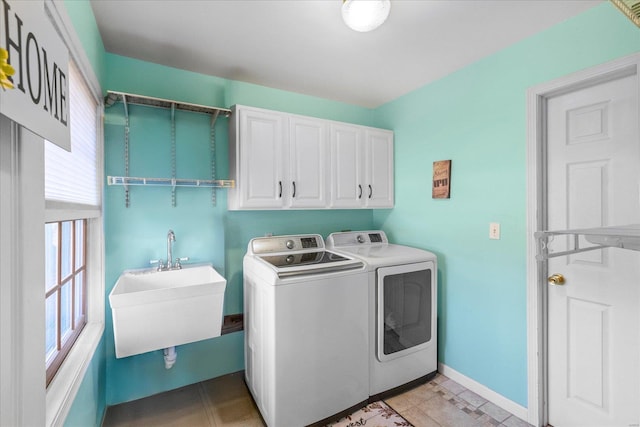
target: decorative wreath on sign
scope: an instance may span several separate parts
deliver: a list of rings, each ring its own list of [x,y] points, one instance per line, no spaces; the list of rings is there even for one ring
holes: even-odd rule
[[[11,76],[15,73],[15,69],[11,65],[7,63],[8,56],[8,52],[4,48],[0,48],[0,85],[3,90],[10,89],[15,88],[11,80],[9,80],[9,76]]]

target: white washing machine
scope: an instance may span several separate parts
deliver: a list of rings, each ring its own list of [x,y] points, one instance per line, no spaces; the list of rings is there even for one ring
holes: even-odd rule
[[[350,256],[326,251],[322,237],[318,235],[262,237],[251,240],[243,261],[245,346],[245,380],[267,425],[273,427],[297,427],[314,423],[363,405],[369,397],[368,349],[369,345],[368,319],[368,276],[363,262]]]
[[[374,231],[340,232],[331,234],[326,241],[326,247],[346,256],[359,258],[366,263],[369,285],[369,346],[369,394],[373,400],[387,396],[432,378],[437,373],[437,258],[433,253],[420,249],[389,243],[384,231]]]

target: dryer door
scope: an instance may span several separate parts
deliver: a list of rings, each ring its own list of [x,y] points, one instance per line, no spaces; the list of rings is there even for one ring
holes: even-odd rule
[[[436,294],[435,266],[433,262],[422,262],[412,264],[379,268],[377,272],[377,304],[376,325],[377,357],[379,361],[383,362],[394,359],[427,347],[436,336],[435,306]]]

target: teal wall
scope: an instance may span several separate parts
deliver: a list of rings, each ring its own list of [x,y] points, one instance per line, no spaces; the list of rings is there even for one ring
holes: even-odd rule
[[[177,206],[172,208],[169,188],[131,188],[131,208],[125,208],[123,187],[105,187],[104,211],[106,246],[106,331],[67,419],[67,425],[87,425],[102,417],[104,407],[242,369],[242,332],[179,347],[177,364],[165,371],[160,351],[116,360],[108,295],[122,269],[146,267],[148,260],[164,256],[167,230],[173,228],[177,236],[175,254],[212,263],[228,280],[224,313],[234,313],[242,311],[241,262],[249,239],[269,232],[274,234],[315,232],[325,235],[337,229],[383,228],[394,242],[430,249],[439,255],[439,360],[519,404],[527,406],[525,254],[526,230],[526,93],[527,87],[640,50],[640,32],[608,2],[374,110],[175,69],[105,53],[88,2],[64,1],[103,89],[128,92],[227,108],[237,103],[395,130],[395,177],[396,207],[392,210],[368,211],[294,211],[229,212],[226,208],[226,190],[217,190],[217,206],[212,206],[209,189],[177,189]],[[131,175],[156,176],[169,174],[169,118],[166,110],[131,106]],[[178,177],[208,176],[209,119],[198,114],[178,112],[177,117]],[[105,112],[105,175],[123,175],[123,107],[116,105]],[[433,160],[453,159],[452,196],[449,200],[432,200],[429,193]],[[227,119],[220,118],[216,126],[218,179],[228,177]],[[499,241],[488,240],[488,222],[501,222],[503,236]]]
[[[105,340],[103,336],[97,348],[93,358],[84,377],[72,406],[64,424],[65,427],[85,427],[101,425],[105,409],[106,377]]]
[[[161,350],[121,359],[115,359],[111,311],[107,297],[121,272],[126,269],[147,267],[150,259],[166,258],[166,233],[173,228],[177,239],[174,246],[174,256],[189,256],[191,262],[209,262],[228,279],[223,312],[230,314],[242,312],[242,259],[250,238],[267,234],[316,233],[326,235],[335,230],[370,228],[373,223],[371,210],[231,212],[226,210],[226,190],[216,190],[217,204],[212,205],[210,188],[177,188],[175,208],[171,206],[171,188],[131,187],[129,208],[125,208],[124,187],[106,185],[104,207],[106,264],[106,358],[107,372],[106,403],[113,405],[243,369],[243,332],[178,347],[178,361],[171,370],[165,370]],[[372,111],[335,102],[197,74],[115,55],[107,54],[107,89],[222,107],[240,103],[362,124],[372,123]],[[130,125],[130,176],[171,177],[170,149],[171,139],[170,110],[131,105],[129,109]],[[208,178],[210,174],[210,119],[208,115],[178,111],[176,115],[176,174],[178,178]],[[124,111],[121,103],[105,109],[105,175],[124,176]],[[228,119],[220,117],[215,125],[217,178],[228,178]]]
[[[391,211],[374,211],[374,223],[385,230],[393,241],[434,250],[439,258],[439,361],[521,405],[527,406],[526,253],[526,94],[529,87],[609,60],[640,51],[640,31],[609,3],[604,3],[578,16],[385,105],[376,110],[376,125],[395,130],[395,187],[396,207]],[[430,185],[433,161],[452,159],[451,199],[435,200],[431,198]],[[489,222],[501,223],[501,240],[488,240]]]
[[[88,1],[64,0],[64,4],[69,16],[78,35],[83,48],[86,55],[100,84],[104,89],[105,67],[105,50],[90,3]]]

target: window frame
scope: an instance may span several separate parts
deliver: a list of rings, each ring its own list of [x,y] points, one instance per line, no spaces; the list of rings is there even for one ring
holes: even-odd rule
[[[104,334],[105,322],[104,245],[102,209],[104,172],[103,127],[103,104],[101,87],[74,28],[63,2],[58,0],[44,0],[46,14],[68,47],[70,60],[74,61],[97,104],[96,143],[97,178],[100,193],[99,198],[99,206],[90,206],[80,204],[45,200],[45,222],[55,222],[82,218],[87,219],[86,229],[87,243],[85,248],[86,264],[86,281],[88,285],[86,289],[86,324],[58,371],[46,389],[46,426],[63,426],[93,358],[106,356],[96,353]]]
[[[74,344],[46,389],[46,426],[62,426],[71,407],[89,366],[103,337],[105,322],[104,251],[101,210],[94,207],[69,206],[65,210],[60,202],[45,201],[45,222],[54,222],[83,217],[87,219],[86,230],[87,236],[86,255],[86,280],[88,285],[86,289],[87,308],[86,313],[87,322]]]
[[[56,295],[55,300],[56,307],[55,348],[51,355],[46,352],[46,384],[49,385],[87,323],[86,311],[87,307],[86,295],[87,285],[87,266],[86,249],[88,240],[87,231],[87,219],[82,218],[71,220],[50,222],[45,224],[55,224],[57,229],[56,270],[55,284],[45,290],[45,302],[51,295]],[[71,234],[70,238],[71,246],[71,271],[66,276],[62,275],[63,243],[62,229],[65,222],[71,223]],[[62,296],[62,288],[71,285],[70,296],[70,331],[62,331],[61,319],[63,312],[61,304]],[[78,305],[76,300],[78,285],[82,288],[80,292],[82,300],[79,312],[75,311]],[[77,265],[78,243],[83,247],[79,266]],[[76,234],[79,221],[81,223],[82,235],[80,243]],[[83,277],[79,284],[78,277]]]

